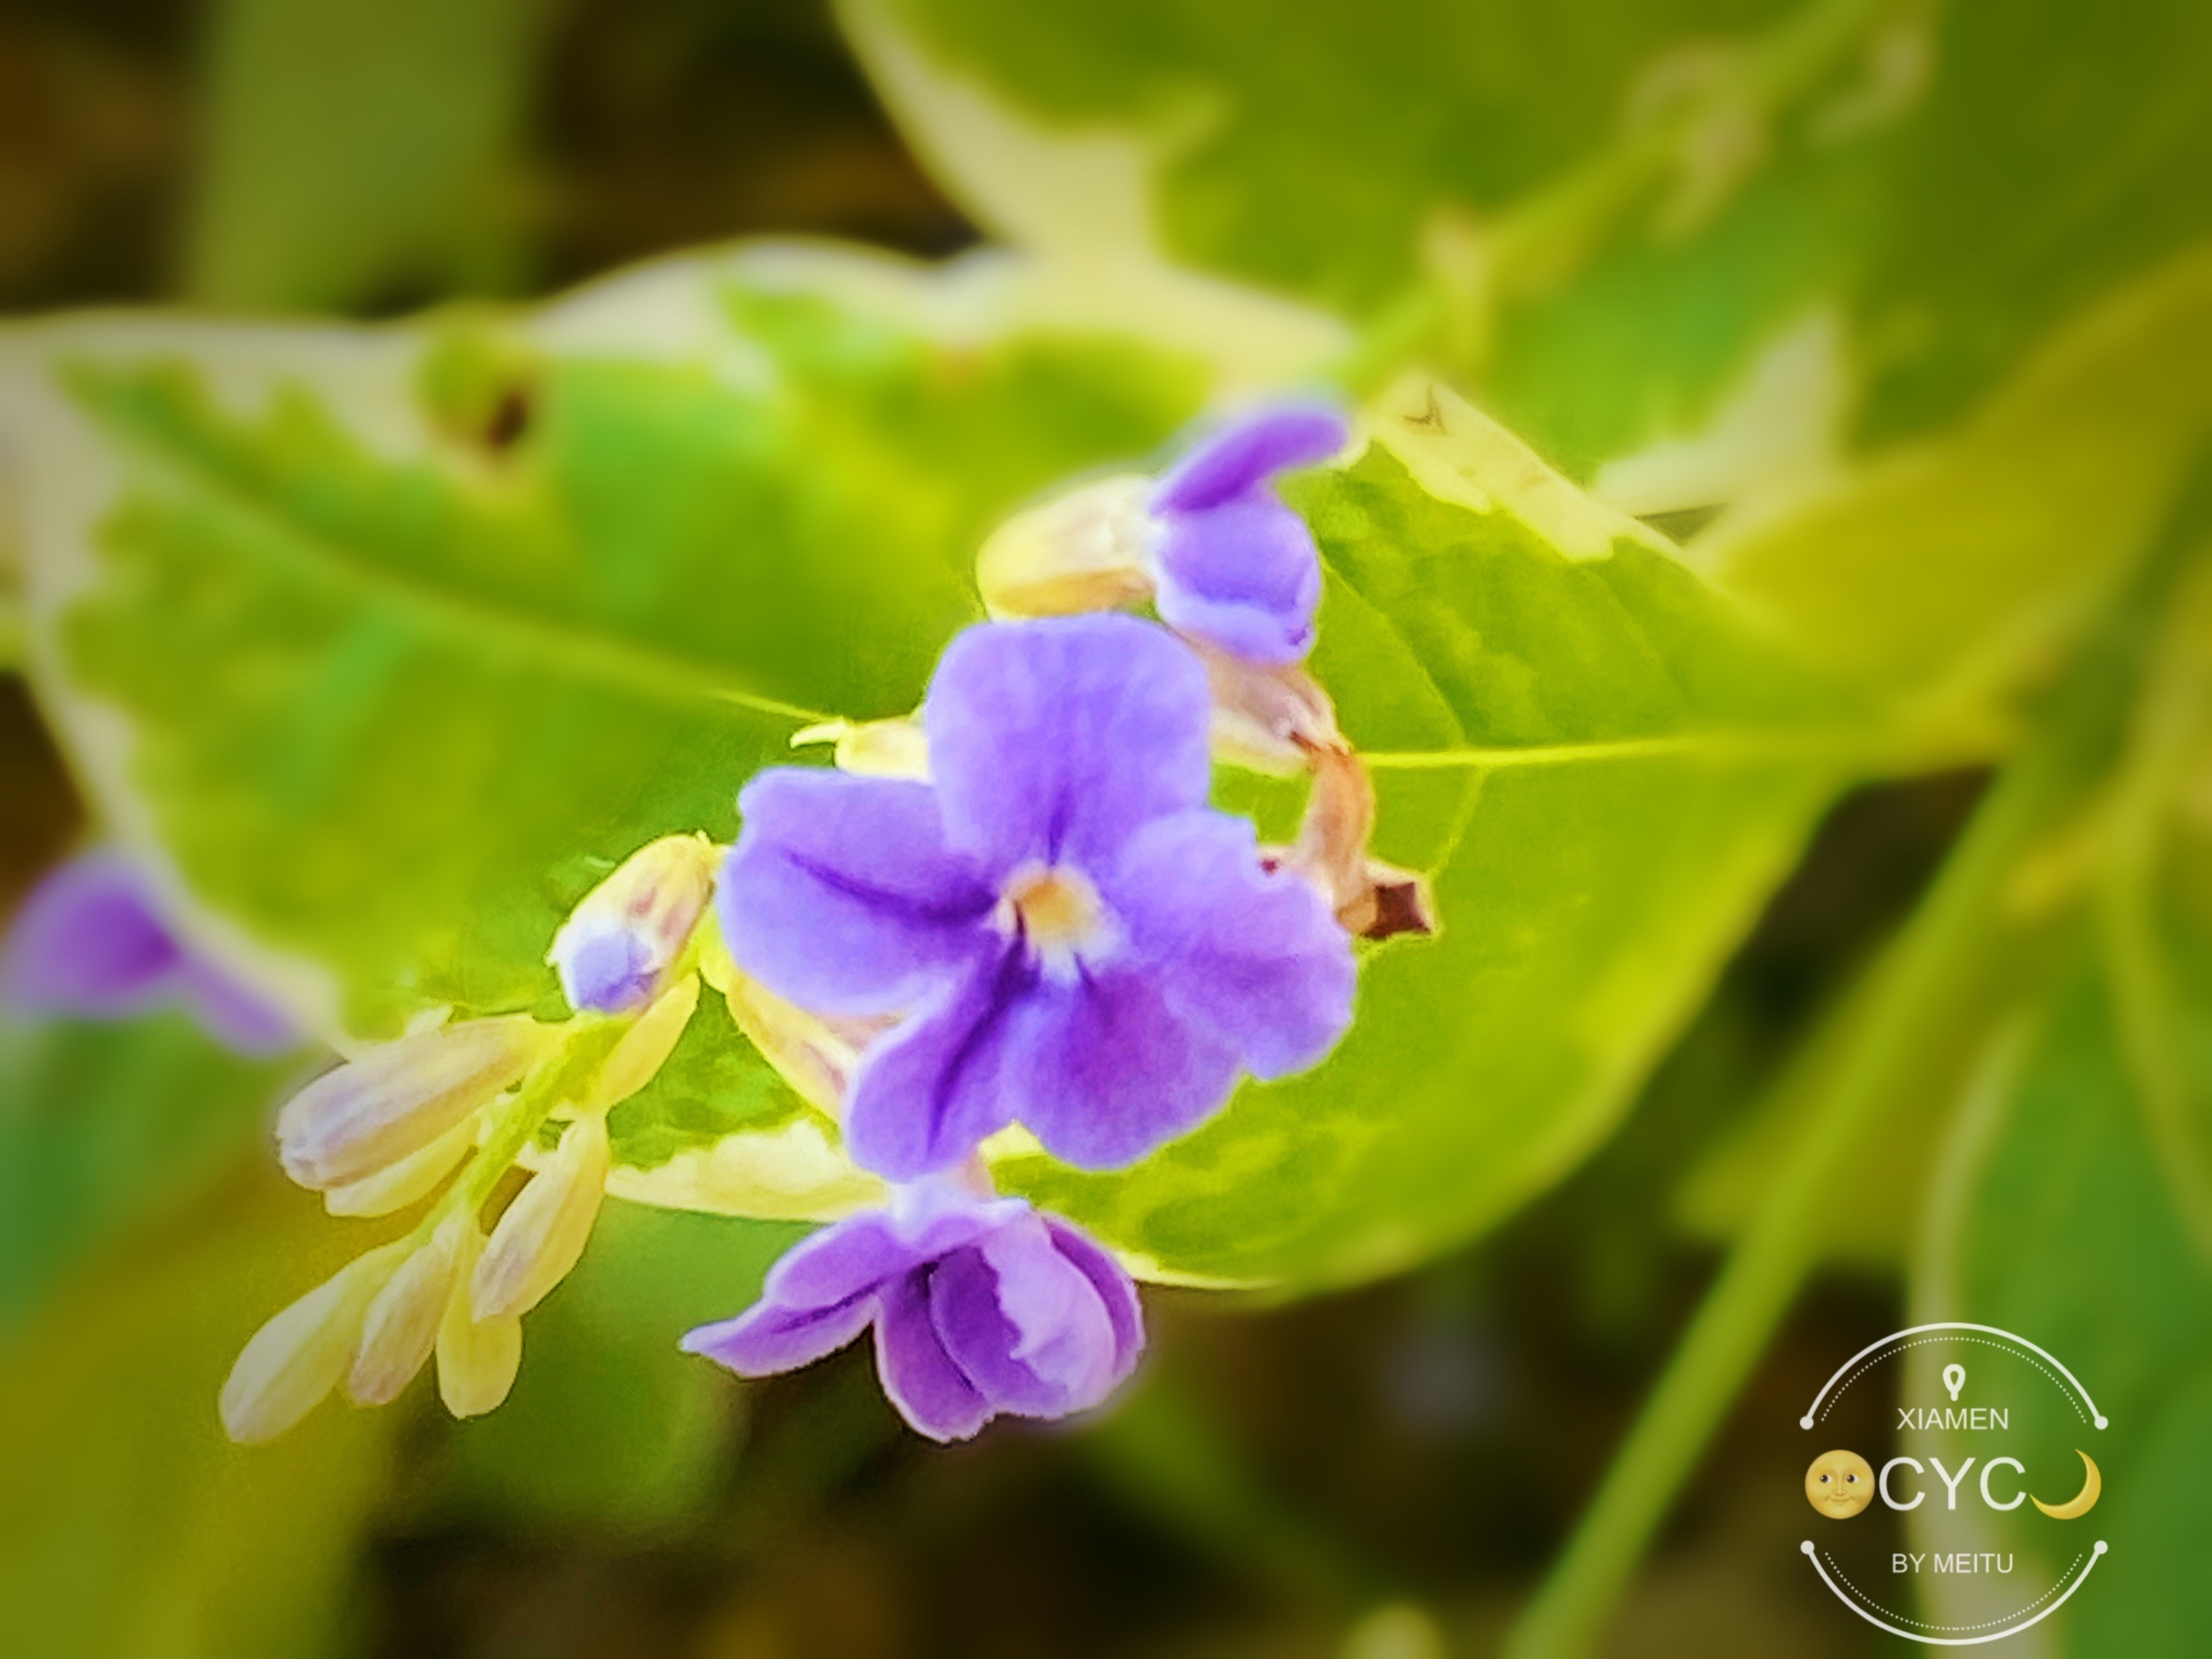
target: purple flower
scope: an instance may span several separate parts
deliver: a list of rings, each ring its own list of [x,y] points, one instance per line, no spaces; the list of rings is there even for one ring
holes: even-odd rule
[[[1322,584],[1317,549],[1304,520],[1281,502],[1267,484],[1275,472],[1324,460],[1344,446],[1348,433],[1341,416],[1319,404],[1272,407],[1230,426],[1194,449],[1155,489],[1149,504],[1158,538],[1156,605],[1161,617],[1179,631],[1248,660],[1270,665],[1296,663],[1311,649]]]
[[[725,938],[739,967],[787,999],[824,1014],[907,1016],[864,1054],[848,1095],[847,1146],[857,1163],[896,1181],[951,1166],[983,1138],[1018,1118],[1060,1159],[1086,1168],[1120,1168],[1201,1121],[1224,1103],[1241,1068],[1269,1079],[1310,1066],[1347,1025],[1355,973],[1348,941],[1322,896],[1300,878],[1263,867],[1249,823],[1208,809],[1208,685],[1196,658],[1163,629],[1124,616],[1093,615],[976,627],[958,636],[942,658],[925,708],[932,784],[788,768],[763,772],[739,797],[744,830],[725,865],[716,898]]]
[[[0,1003],[33,1014],[119,1021],[172,1001],[185,1004],[213,1036],[231,1048],[249,1054],[274,1054],[293,1046],[297,1037],[287,1018],[212,963],[185,947],[163,922],[144,878],[132,865],[112,853],[84,854],[50,873],[27,898],[0,952]]]
[[[761,1301],[738,1318],[691,1330],[681,1345],[749,1376],[781,1372],[812,1363],[874,1326],[878,1371],[888,1396],[915,1430],[941,1442],[970,1437],[997,1413],[1054,1419],[1097,1407],[1129,1375],[1145,1340],[1134,1285],[1113,1258],[1073,1225],[1013,1198],[980,1199],[945,1177],[897,1190],[889,1210],[859,1213],[815,1233],[783,1256],[769,1273]]]

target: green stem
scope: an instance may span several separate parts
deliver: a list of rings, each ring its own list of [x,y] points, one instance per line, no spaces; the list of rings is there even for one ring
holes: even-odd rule
[[[2202,472],[2167,537],[2094,634],[1953,852],[1930,894],[1879,969],[1862,1002],[1844,1014],[1845,1041],[1819,1042],[1784,1086],[1802,1097],[1806,1130],[1693,1321],[1570,1544],[1507,1642],[1507,1659],[1566,1659],[1592,1651],[1648,1542],[1817,1258],[1828,1194],[1842,1183],[1890,1109],[1956,1060],[1962,1036],[1987,1022],[1996,992],[2032,970],[2037,941],[2005,914],[2006,888],[2024,853],[2081,810],[2106,775],[2122,740],[2153,615],[2191,551],[2212,500],[2212,472]]]
[[[500,1114],[467,1172],[432,1219],[441,1218],[449,1207],[461,1206],[480,1210],[501,1176],[512,1166],[548,1118],[562,1105],[583,1098],[592,1077],[632,1021],[580,1015],[559,1031],[552,1049],[538,1064]]]
[[[15,672],[22,668],[27,659],[28,643],[27,611],[20,592],[0,591],[0,672]]]
[[[2202,1113],[2185,1059],[2181,1004],[2161,935],[2160,874],[2167,816],[2212,699],[2212,677],[2187,645],[2171,641],[2162,674],[2146,697],[2135,748],[2106,811],[2097,917],[2114,1022],[2137,1103],[2177,1210],[2202,1260],[2212,1263],[2212,1154],[2198,1129]]]

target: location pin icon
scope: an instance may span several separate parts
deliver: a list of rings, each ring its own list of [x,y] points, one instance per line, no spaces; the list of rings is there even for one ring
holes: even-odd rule
[[[1966,1380],[1966,1371],[1963,1365],[1954,1363],[1945,1367],[1942,1375],[1942,1382],[1954,1402],[1957,1402]]]

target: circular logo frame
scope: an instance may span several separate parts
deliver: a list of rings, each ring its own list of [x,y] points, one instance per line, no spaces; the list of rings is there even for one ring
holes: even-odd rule
[[[1934,1322],[1895,1332],[1863,1348],[1840,1364],[1816,1393],[1798,1423],[1809,1434],[1826,1421],[1841,1395],[1863,1376],[1911,1350],[1936,1348],[1958,1356],[1941,1371],[1951,1407],[1899,1407],[1899,1426],[1920,1431],[2001,1432],[2012,1427],[2009,1407],[1960,1406],[1969,1368],[1961,1360],[1978,1348],[1996,1348],[2028,1367],[2033,1387],[2064,1401],[2085,1428],[2103,1431],[2110,1423],[2073,1371],[2041,1346],[2002,1328],[1965,1322]],[[1926,1645],[1968,1646],[2005,1639],[2044,1621],[2074,1596],[2109,1549],[2101,1537],[2082,1550],[2031,1601],[1996,1619],[1966,1624],[1940,1625],[1893,1610],[1856,1583],[1836,1553],[1806,1537],[1799,1547],[1832,1595],[1858,1617],[1889,1634]],[[1876,1498],[1899,1513],[1918,1509],[1929,1495],[1924,1490],[1903,1499],[1892,1487],[1892,1474],[1905,1465],[1915,1477],[1926,1472],[1917,1458],[1903,1455],[1883,1462],[1869,1492],[1838,1498],[1821,1491],[1833,1477],[1857,1483],[1872,1468],[1853,1450],[1820,1450],[1806,1473],[1807,1496],[1816,1513],[1834,1521],[1854,1517]],[[2081,1519],[2094,1508],[2101,1492],[2101,1474],[2087,1451],[2076,1449],[2087,1472],[2080,1494],[2061,1504],[2031,1498],[2041,1514],[2063,1522]],[[2029,1497],[2024,1486],[2007,1501],[1993,1497],[1990,1477],[2004,1465],[2025,1475],[2021,1460],[2007,1455],[1984,1462],[1978,1488],[1982,1502],[1991,1510],[2010,1512]],[[1934,1488],[1956,1511],[1960,1485],[1978,1459],[1969,1455],[1954,1475],[1940,1459],[1930,1457],[1940,1483]],[[1893,1558],[1914,1563],[1915,1583],[1926,1552]],[[1959,1558],[1936,1553],[1939,1564]]]

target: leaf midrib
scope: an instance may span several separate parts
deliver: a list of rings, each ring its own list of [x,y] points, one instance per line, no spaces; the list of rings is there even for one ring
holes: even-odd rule
[[[1467,769],[1480,771],[1593,764],[1680,757],[1754,763],[1769,760],[1814,763],[1886,751],[1881,733],[1867,726],[1811,726],[1769,728],[1699,728],[1619,739],[1591,739],[1547,744],[1470,746],[1449,750],[1364,752],[1361,757],[1371,769]]]

